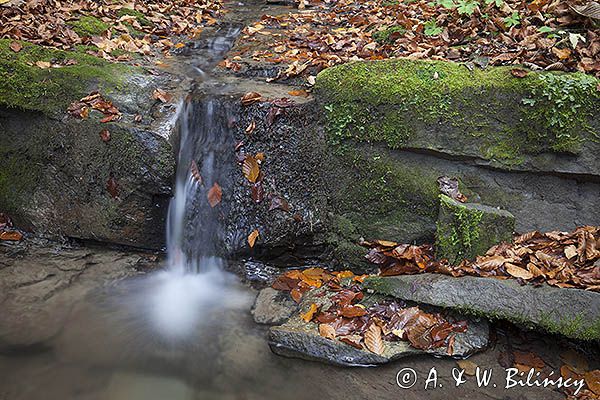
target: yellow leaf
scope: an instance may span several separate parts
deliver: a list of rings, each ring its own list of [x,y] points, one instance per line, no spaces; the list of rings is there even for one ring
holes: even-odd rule
[[[258,164],[254,156],[250,155],[246,157],[242,165],[242,171],[244,175],[250,182],[255,183],[260,175],[260,169]]]
[[[317,305],[314,303],[312,303],[309,308],[305,313],[301,314],[301,318],[306,322],[310,322],[317,311],[318,309]]]
[[[251,249],[253,247],[259,235],[259,231],[256,229],[249,234],[247,241]]]
[[[50,62],[42,61],[38,61],[34,64],[38,67],[42,69],[46,69],[51,67],[51,63]]]

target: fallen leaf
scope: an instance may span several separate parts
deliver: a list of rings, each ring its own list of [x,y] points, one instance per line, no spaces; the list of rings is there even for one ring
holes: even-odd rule
[[[511,69],[511,74],[515,77],[519,78],[523,78],[527,76],[529,72],[527,70],[520,68],[515,68]]]
[[[292,96],[306,97],[310,96],[307,94],[309,93],[305,91],[307,90],[292,90],[287,93]]]
[[[477,364],[469,360],[457,360],[456,362],[459,368],[463,369],[465,374],[469,376],[473,376],[476,374],[476,370],[478,366]]]
[[[360,344],[361,339],[362,339],[360,335],[349,335],[351,336],[340,337],[339,339],[340,341],[353,347],[359,349],[363,349],[363,347],[361,343]]]
[[[22,49],[22,45],[18,42],[14,41],[12,42],[11,42],[9,46],[11,50],[15,52],[20,52]]]
[[[210,205],[213,208],[221,202],[222,196],[222,189],[218,184],[216,181],[211,188],[209,190],[207,194],[207,198]]]
[[[197,164],[193,159],[190,164],[190,172],[192,177],[195,181],[201,185],[204,183]]]
[[[278,196],[274,196],[271,198],[271,202],[269,207],[269,211],[275,210],[276,209],[280,209],[284,211],[289,212],[290,211],[290,207],[288,203],[284,198]]]
[[[107,190],[109,193],[113,198],[117,198],[119,194],[119,188],[116,179],[112,176],[110,176],[107,182]]]
[[[328,324],[319,324],[319,332],[320,336],[324,337],[331,340],[335,339],[336,335],[335,329],[330,325]]]
[[[533,278],[533,273],[527,270],[510,263],[506,263],[505,266],[507,272],[512,276],[516,278],[519,278],[527,280]]]
[[[571,259],[578,255],[577,254],[577,249],[574,245],[570,245],[566,247],[565,246],[564,252],[565,256],[569,259]]]
[[[161,101],[163,103],[168,103],[172,101],[173,97],[172,95],[163,90],[159,88],[155,89],[152,95],[153,99]]]
[[[103,142],[109,142],[111,138],[111,134],[110,133],[107,129],[103,129],[100,133],[100,137]]]
[[[253,155],[249,155],[245,157],[242,166],[242,171],[247,180],[252,183],[256,182],[260,175],[260,168],[256,160]]]
[[[256,124],[254,120],[252,120],[249,124],[247,128],[246,127],[245,132],[247,135],[251,135],[255,129],[256,128]]]
[[[38,61],[34,64],[38,67],[42,69],[47,69],[51,67],[51,63],[50,62],[42,61]]]
[[[242,105],[247,106],[260,101],[262,100],[262,96],[260,93],[256,92],[249,92],[244,95],[241,99],[241,101]]]
[[[250,247],[251,248],[253,248],[257,239],[259,235],[259,231],[256,229],[255,228],[249,235],[247,240]]]
[[[23,237],[23,236],[20,232],[16,231],[0,231],[0,240],[11,241],[20,241]]]
[[[365,333],[364,338],[365,344],[368,350],[374,353],[379,355],[383,354],[384,350],[384,345],[381,334],[381,328],[375,324],[373,322],[369,327]]]
[[[595,394],[599,396],[600,396],[600,370],[594,370],[584,374],[584,376],[585,382],[588,388]]]
[[[303,322],[310,322],[313,318],[318,309],[318,307],[315,303],[311,303],[311,304],[306,312],[301,314],[301,318],[305,321]]]

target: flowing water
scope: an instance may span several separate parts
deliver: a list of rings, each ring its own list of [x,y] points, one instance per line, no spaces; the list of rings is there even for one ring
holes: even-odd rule
[[[164,270],[126,278],[118,265],[126,255],[97,250],[99,255],[111,261],[98,262],[78,276],[78,283],[66,290],[58,303],[52,298],[45,299],[44,318],[36,316],[33,331],[49,332],[42,346],[25,347],[0,353],[0,400],[83,399],[121,400],[264,399],[397,399],[446,398],[452,395],[461,398],[562,398],[556,392],[544,391],[530,396],[526,392],[508,393],[489,388],[479,389],[473,384],[453,389],[450,371],[455,365],[453,360],[438,360],[426,357],[410,359],[376,369],[345,369],[305,361],[282,358],[271,353],[267,343],[267,328],[254,324],[249,311],[256,291],[240,283],[237,277],[225,272],[225,261],[219,257],[219,223],[224,207],[211,207],[207,200],[208,190],[216,183],[225,188],[230,184],[227,157],[233,157],[233,139],[227,127],[228,113],[210,94],[181,105],[179,155],[174,197],[170,205],[167,230],[168,256]],[[210,70],[229,49],[240,29],[233,27],[225,29],[211,40],[202,51],[202,62],[192,62],[192,68],[203,87],[210,87]],[[396,371],[408,365],[425,376],[432,366],[437,367],[447,390],[401,390],[396,384]],[[481,365],[496,366],[497,350],[492,350],[474,358]],[[71,264],[82,257],[55,256],[63,262],[59,269],[68,272]],[[538,337],[539,350],[556,351],[556,345]],[[59,328],[53,329],[53,321],[63,318],[64,322]],[[191,172],[193,163],[197,165],[201,180]],[[39,265],[54,256],[45,254],[39,258]],[[33,264],[38,262],[34,255],[30,255]],[[23,317],[33,310],[22,310]]]

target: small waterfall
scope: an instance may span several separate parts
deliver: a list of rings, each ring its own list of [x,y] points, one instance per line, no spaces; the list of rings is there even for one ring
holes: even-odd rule
[[[224,261],[219,256],[220,219],[226,204],[230,159],[233,155],[233,138],[228,126],[229,115],[221,103],[209,93],[200,101],[185,101],[180,118],[180,142],[174,196],[170,203],[167,224],[168,269],[157,276],[159,284],[152,296],[150,307],[152,320],[159,331],[169,338],[182,338],[190,333],[202,322],[203,314],[243,303],[246,299],[236,289],[237,279],[224,271]],[[194,69],[200,72],[199,78],[205,81],[209,78],[207,74],[229,49],[239,33],[238,28],[228,28],[207,42],[206,56],[200,65],[193,65]],[[207,192],[216,184],[223,189],[223,199],[217,204],[210,205]]]

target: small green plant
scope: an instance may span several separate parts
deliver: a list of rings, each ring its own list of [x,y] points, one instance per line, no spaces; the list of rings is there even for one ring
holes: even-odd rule
[[[597,95],[596,87],[598,82],[594,77],[583,74],[539,74],[539,84],[533,87],[531,97],[521,99],[523,104],[533,107],[537,105],[536,117],[544,124],[554,139],[553,148],[558,151],[567,151],[581,140],[578,131],[587,126],[587,115],[582,110],[588,101],[592,101]]]
[[[503,20],[506,26],[509,28],[516,26],[518,26],[521,22],[521,16],[517,13],[519,12],[514,12],[509,16],[504,18]]]
[[[484,0],[485,5],[488,5],[493,4],[497,7],[499,8],[500,7],[504,4],[504,0]]]
[[[427,36],[436,36],[442,33],[443,32],[443,28],[442,27],[438,27],[435,20],[433,19],[432,19],[424,23],[424,34]]]
[[[462,15],[472,15],[477,8],[479,4],[478,1],[474,0],[458,0],[457,7],[457,12]]]
[[[456,6],[453,0],[437,0],[437,3],[445,8],[450,9],[452,9],[456,7]]]

